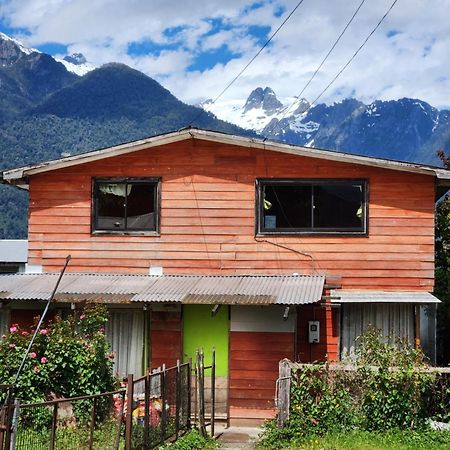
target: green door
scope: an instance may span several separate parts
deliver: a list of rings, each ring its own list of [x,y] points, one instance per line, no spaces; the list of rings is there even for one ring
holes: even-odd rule
[[[229,306],[222,305],[216,315],[212,317],[211,312],[214,305],[185,305],[183,308],[183,350],[185,362],[190,356],[195,363],[195,355],[196,349],[203,349],[205,360],[205,366],[211,364],[211,353],[213,346],[216,351],[216,376],[225,378],[228,374],[228,344],[229,326],[228,322],[229,314]]]

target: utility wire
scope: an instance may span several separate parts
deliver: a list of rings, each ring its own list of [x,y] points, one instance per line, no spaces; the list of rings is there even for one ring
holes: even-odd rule
[[[355,52],[341,69],[337,73],[334,77],[328,84],[319,94],[309,105],[307,109],[302,113],[303,115],[309,112],[309,111],[314,105],[335,82],[356,57],[368,41],[376,31],[388,15],[398,1],[399,0],[394,0],[388,9],[378,22]],[[265,136],[264,141],[268,140]]]
[[[296,98],[301,98],[302,95],[311,83],[318,73],[341,39],[351,24],[366,0],[362,0],[350,19],[345,26],[338,37],[335,41],[330,49],[314,72],[301,91]],[[292,107],[296,102],[295,99],[290,106],[286,109],[282,116],[280,120],[284,118]]]
[[[251,59],[241,70],[225,87],[212,101],[211,104],[215,104],[222,96],[240,77],[255,60],[269,44],[275,37],[281,29],[287,22],[292,16],[304,1],[305,0],[300,0],[292,10],[275,31],[268,39],[258,51]],[[201,110],[188,124],[190,127],[205,111],[202,107]]]

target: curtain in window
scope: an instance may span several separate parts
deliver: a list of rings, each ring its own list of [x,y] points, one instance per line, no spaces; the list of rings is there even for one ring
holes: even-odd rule
[[[9,328],[10,322],[10,317],[9,310],[7,309],[0,309],[0,335],[6,334]]]
[[[114,353],[114,371],[119,377],[124,378],[129,374],[133,374],[136,377],[143,375],[144,345],[145,340],[144,321],[145,315],[140,311],[111,311],[109,320],[106,329],[107,338],[110,343],[112,352]]]
[[[342,306],[341,352],[341,358],[353,355],[358,344],[357,338],[363,334],[368,328],[372,327],[381,330],[386,341],[393,343],[399,338],[404,339],[411,344],[414,344],[414,305],[410,304],[366,304],[348,304]]]

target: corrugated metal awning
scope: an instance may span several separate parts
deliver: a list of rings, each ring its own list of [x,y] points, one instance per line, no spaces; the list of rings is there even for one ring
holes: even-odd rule
[[[440,300],[428,292],[412,291],[361,291],[339,290],[333,290],[331,293],[331,303],[408,303],[421,304],[440,303]]]
[[[280,304],[291,305],[313,303],[321,300],[325,279],[323,275],[295,275],[285,276],[253,275],[231,276],[197,275],[165,275],[161,276],[145,275],[99,274],[81,274],[69,273],[64,275],[55,298],[59,301],[89,301],[110,303],[115,302],[171,302],[187,304]],[[49,298],[59,274],[17,274],[0,276],[0,299],[19,300],[44,300]]]

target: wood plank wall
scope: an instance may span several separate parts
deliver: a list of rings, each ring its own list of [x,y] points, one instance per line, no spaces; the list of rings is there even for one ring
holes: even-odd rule
[[[191,140],[80,165],[30,177],[29,240],[29,263],[42,265],[45,271],[60,271],[65,256],[70,253],[73,258],[68,270],[88,272],[147,273],[150,265],[163,266],[165,273],[252,274],[303,273],[324,273],[330,276],[341,276],[343,287],[357,289],[420,290],[429,291],[433,287],[434,179],[429,176],[322,160],[234,146]],[[367,178],[369,182],[369,237],[308,236],[254,237],[255,181],[259,177],[338,178]],[[91,189],[92,177],[162,177],[161,236],[143,236],[91,235]],[[277,242],[288,248],[276,247]]]

